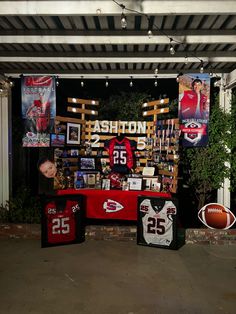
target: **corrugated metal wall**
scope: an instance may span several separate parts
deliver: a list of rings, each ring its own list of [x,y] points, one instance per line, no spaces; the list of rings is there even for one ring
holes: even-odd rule
[[[8,97],[3,95],[0,95],[0,206],[1,204],[5,205],[6,201],[9,200],[9,136],[8,109]]]

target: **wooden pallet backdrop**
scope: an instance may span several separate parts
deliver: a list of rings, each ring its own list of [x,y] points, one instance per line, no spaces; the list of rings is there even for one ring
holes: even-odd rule
[[[90,146],[90,154],[93,156],[98,156],[104,159],[109,166],[109,160],[108,153],[104,148],[104,142],[118,135],[122,134],[131,140],[136,140],[138,149],[135,153],[137,165],[136,172],[141,173],[145,166],[153,165],[158,167],[158,172],[163,181],[171,182],[170,192],[176,193],[178,184],[179,138],[179,119],[174,119],[158,120],[158,115],[169,112],[169,98],[147,102],[142,105],[144,117],[149,116],[153,117],[153,121],[146,121],[146,126],[145,133],[137,133],[133,130],[129,128],[129,123],[135,125],[136,121],[108,121],[109,125],[112,124],[113,128],[107,132],[103,132],[102,127],[100,131],[94,126],[98,123],[102,121],[97,121],[86,120],[89,115],[97,115],[97,111],[93,109],[93,106],[99,106],[98,101],[73,98],[68,98],[68,102],[74,104],[67,107],[67,110],[76,114],[79,118],[73,118],[57,116],[55,126],[63,133],[66,128],[66,123],[69,122],[81,124],[82,128],[81,141],[81,145],[78,147],[80,155],[86,155],[86,147]]]

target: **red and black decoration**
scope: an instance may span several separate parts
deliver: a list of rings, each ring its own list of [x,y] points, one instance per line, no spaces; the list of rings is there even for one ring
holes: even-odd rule
[[[64,196],[58,195],[53,196],[44,196],[42,199],[42,209],[41,232],[41,243],[42,247],[46,247],[85,242],[85,215],[84,196],[80,195],[68,195]]]

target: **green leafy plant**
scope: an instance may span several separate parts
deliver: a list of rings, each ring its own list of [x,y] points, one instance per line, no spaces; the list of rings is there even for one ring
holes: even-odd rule
[[[229,145],[231,150],[230,166],[231,170],[231,174],[230,178],[231,182],[231,190],[234,191],[236,190],[236,146],[236,91],[234,91],[232,95],[231,108],[231,136],[229,137],[230,141]]]
[[[114,95],[104,102],[100,103],[99,115],[99,119],[132,121],[144,120],[142,113],[142,104],[148,99],[148,95],[144,93],[130,92],[131,93],[124,92],[119,93],[121,94]]]
[[[232,158],[233,154],[231,154],[232,150],[235,150],[235,126],[233,126],[233,116],[235,113],[225,112],[219,105],[219,97],[216,97],[214,104],[211,109],[211,113],[209,121],[209,143],[207,147],[193,148],[183,148],[183,157],[182,155],[183,166],[187,174],[186,179],[188,184],[192,190],[198,202],[197,209],[200,209],[210,198],[213,191],[221,187],[224,179],[232,177],[231,188],[235,190],[235,174],[233,179],[232,174],[232,170],[235,173],[235,158]],[[228,166],[231,162],[231,167]]]
[[[31,195],[31,190],[25,186],[21,186],[16,193],[15,197],[13,197],[9,200],[5,206],[0,206],[0,221],[4,222],[15,223],[40,223],[40,201],[38,197]]]

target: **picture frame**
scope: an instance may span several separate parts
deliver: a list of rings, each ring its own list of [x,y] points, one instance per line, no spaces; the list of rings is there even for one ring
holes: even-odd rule
[[[142,180],[143,182],[142,178],[138,178],[130,177],[132,178],[128,178],[127,181],[129,185],[129,190],[140,190],[141,192],[142,188]]]
[[[178,200],[174,198],[168,198],[156,197],[144,196],[140,195],[138,198],[138,208],[137,231],[137,245],[142,245],[170,249],[177,249],[182,246],[185,240],[183,231],[177,228]],[[155,231],[158,230],[162,229],[162,232]]]
[[[50,133],[50,146],[53,147],[64,147],[65,145],[65,134]]]
[[[70,244],[81,243],[85,241],[85,223],[86,219],[85,206],[85,196],[81,195],[44,195],[41,199],[41,247],[43,248]],[[64,221],[66,224],[58,224],[58,221]],[[66,232],[61,231],[66,229]],[[56,228],[57,232],[54,232]]]
[[[79,160],[79,166],[80,170],[96,170],[96,161],[95,157],[81,157]]]
[[[67,144],[80,144],[80,138],[81,126],[80,124],[72,123],[67,123],[67,133],[66,140]]]
[[[70,152],[71,157],[78,157],[79,155],[79,150],[77,149],[71,149]]]
[[[110,190],[110,179],[102,179],[102,190]]]
[[[153,177],[143,177],[143,186],[144,190],[151,190],[152,178]]]

